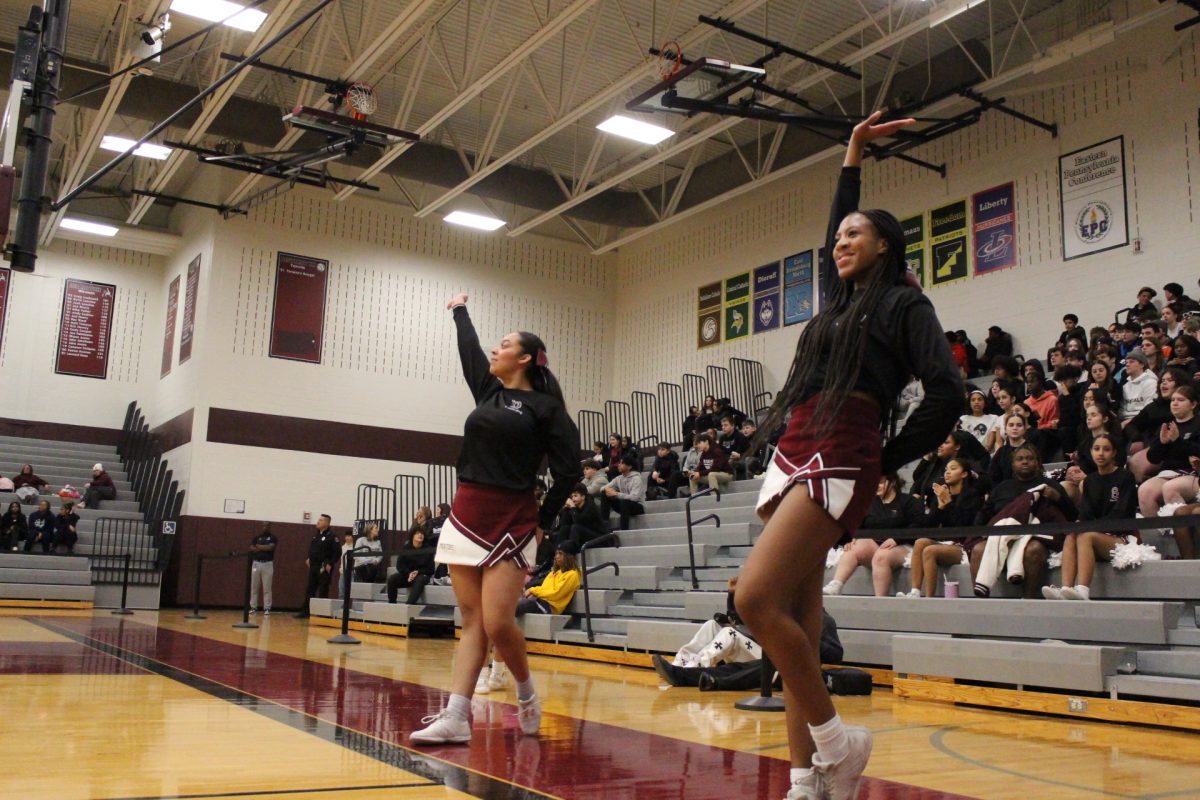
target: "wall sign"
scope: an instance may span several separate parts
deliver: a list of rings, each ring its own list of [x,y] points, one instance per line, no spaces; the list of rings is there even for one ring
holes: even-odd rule
[[[751,274],[747,272],[728,278],[724,281],[725,311],[724,339],[728,341],[747,336],[751,333],[750,310],[750,296]]]
[[[784,325],[792,325],[811,320],[813,313],[813,250],[807,250],[784,259]]]
[[[925,220],[925,215],[922,213],[900,221],[905,239],[905,256],[907,269],[915,275],[922,287],[929,286],[926,273]]]
[[[1060,190],[1063,232],[1063,258],[1068,260],[1128,245],[1127,210],[1125,178],[1124,136],[1117,137],[1061,156],[1059,160]]]
[[[172,281],[169,287],[167,305],[160,377],[164,377],[170,373],[172,366],[177,313],[179,296],[180,276],[176,276]]]
[[[753,333],[757,334],[776,329],[780,326],[781,309],[781,273],[780,262],[776,261],[755,269],[753,275],[754,300],[753,305]]]
[[[112,319],[116,295],[116,285],[74,279],[66,279],[60,318],[59,337],[55,370],[59,374],[105,379],[107,375]]]
[[[698,293],[698,348],[703,348],[718,344],[721,340],[721,315],[722,283],[718,281],[699,288]]]
[[[931,286],[937,286],[968,277],[970,256],[968,237],[967,204],[965,199],[930,210]]]
[[[972,195],[972,242],[974,253],[975,274],[978,275],[1017,266],[1016,217],[1014,184],[1010,182]]]
[[[201,256],[197,255],[189,264],[187,270],[183,321],[180,336],[180,354],[179,361],[181,365],[190,359],[194,340],[195,324],[200,272]]]
[[[321,358],[328,272],[328,261],[280,252],[277,257],[275,292],[269,353],[271,357],[320,364]]]

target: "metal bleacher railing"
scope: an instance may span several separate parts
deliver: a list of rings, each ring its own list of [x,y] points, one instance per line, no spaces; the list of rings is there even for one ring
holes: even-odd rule
[[[585,542],[580,549],[580,567],[582,575],[582,587],[584,603],[584,627],[589,642],[595,642],[595,635],[593,630],[588,577],[591,573],[611,567],[616,575],[620,575],[620,567],[615,561],[609,561],[589,568],[587,564],[587,554],[590,550],[603,545],[610,545],[616,548],[621,547],[617,533],[608,533]]]

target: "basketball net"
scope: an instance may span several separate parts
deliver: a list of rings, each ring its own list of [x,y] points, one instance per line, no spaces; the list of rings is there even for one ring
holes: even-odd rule
[[[365,121],[370,114],[374,113],[378,106],[378,100],[372,87],[366,84],[356,83],[350,86],[346,94],[346,100],[349,106],[351,118],[358,122]]]

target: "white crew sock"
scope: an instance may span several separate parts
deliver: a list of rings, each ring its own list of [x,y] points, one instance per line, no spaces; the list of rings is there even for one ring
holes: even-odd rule
[[[834,764],[843,759],[849,752],[849,744],[844,725],[839,715],[835,713],[831,719],[818,726],[808,725],[809,730],[817,749],[817,753],[824,764]]]
[[[517,698],[521,701],[526,701],[531,699],[536,695],[532,674],[523,681],[516,682]]]
[[[466,721],[470,720],[471,700],[463,695],[456,694],[452,694],[449,699],[446,709],[450,716]]]

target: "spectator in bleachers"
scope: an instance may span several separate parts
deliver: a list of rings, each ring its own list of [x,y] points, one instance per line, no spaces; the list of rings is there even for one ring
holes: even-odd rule
[[[1200,310],[1200,303],[1186,295],[1181,284],[1173,282],[1164,285],[1164,306],[1175,305],[1180,313],[1192,311]]]
[[[748,450],[735,464],[735,475],[745,478],[751,478],[766,471],[766,452],[771,442],[765,441],[760,447],[754,450]],[[750,443],[754,441],[757,431],[757,426],[752,419],[748,418],[742,421],[740,428],[742,434]]]
[[[623,454],[622,437],[619,433],[611,433],[609,440],[607,452],[608,456],[606,472],[606,476],[609,481],[613,480],[619,472],[618,468]]]
[[[1004,443],[993,455],[988,470],[988,477],[992,486],[999,484],[1012,478],[1012,458],[1016,450],[1027,447],[1037,450],[1032,443],[1027,441],[1029,426],[1027,418],[1015,409],[1005,415],[1003,421]]]
[[[704,399],[700,415],[695,419],[693,434],[695,435],[706,431],[719,425],[719,417],[716,400],[712,395],[708,395]]]
[[[12,480],[15,492],[22,503],[32,503],[37,501],[38,496],[49,488],[49,484],[43,479],[34,473],[32,464],[24,464],[20,471]]]
[[[1197,392],[1192,386],[1180,386],[1171,394],[1170,401],[1171,420],[1161,425],[1156,439],[1151,440],[1147,449],[1147,460],[1155,470],[1156,474],[1143,480],[1138,490],[1139,507],[1144,518],[1155,516],[1164,502],[1164,489],[1168,481],[1192,470],[1190,456],[1200,455],[1200,450],[1196,446],[1200,439],[1200,418],[1197,414]]]
[[[988,335],[985,340],[985,348],[980,360],[980,364],[983,369],[993,369],[995,359],[1000,356],[1011,357],[1015,351],[1011,335],[1003,331],[1001,327],[996,324],[988,328]]]
[[[1002,381],[996,396],[998,408],[995,420],[984,441],[984,446],[993,456],[1004,445],[1005,431],[1005,418],[1020,405],[1020,397],[1016,387],[1016,382],[1010,381]]]
[[[657,446],[656,457],[652,465],[649,477],[646,496],[648,500],[668,498],[672,496],[670,488],[680,472],[679,458],[669,445],[664,443]]]
[[[998,356],[992,360],[992,373],[994,377],[998,378],[1007,385],[1012,385],[1016,386],[1020,384],[1022,380],[1021,366],[1015,358],[1011,356]],[[1024,399],[1022,395],[1019,399]]]
[[[1108,436],[1118,449],[1116,461],[1122,468],[1126,461],[1125,448],[1120,426],[1115,416],[1103,401],[1099,401],[1088,408],[1085,414],[1084,428],[1080,433],[1076,447],[1065,454],[1072,463],[1068,466],[1062,484],[1073,500],[1077,502],[1081,496],[1083,482],[1086,476],[1096,471],[1096,465],[1091,456],[1091,446],[1097,436]]]
[[[1163,352],[1164,357],[1170,357],[1170,348],[1169,341],[1162,331],[1162,326],[1156,321],[1143,322],[1139,344],[1139,348],[1144,353],[1148,352],[1146,344],[1146,339],[1157,345],[1157,349]]]
[[[77,526],[80,519],[74,512],[75,501],[65,500],[61,503],[58,514],[54,517],[54,527],[52,545],[52,551],[56,552],[60,546],[65,547],[67,554],[73,555],[75,546],[78,540]]]
[[[745,469],[741,461],[750,445],[750,440],[735,426],[733,418],[726,414],[721,420],[721,431],[718,437],[718,443],[725,451],[735,476],[741,479],[745,474]]]
[[[1092,441],[1091,457],[1098,469],[1085,479],[1083,493],[1079,506],[1080,521],[1119,519],[1134,519],[1138,499],[1138,487],[1131,473],[1116,462],[1120,444],[1107,434],[1101,434]],[[1041,589],[1046,599],[1088,600],[1096,561],[1111,561],[1113,551],[1119,544],[1140,542],[1140,537],[1135,531],[1128,534],[1102,532],[1088,532],[1067,535],[1063,547],[1061,575],[1062,587],[1046,586]]]
[[[1087,388],[1092,389],[1100,395],[1096,398],[1105,400],[1110,409],[1118,409],[1122,398],[1122,390],[1113,377],[1112,369],[1107,360],[1103,358],[1099,358],[1090,364],[1088,372],[1090,380]]]
[[[1125,359],[1126,380],[1122,388],[1123,394],[1120,415],[1124,423],[1134,418],[1138,413],[1155,399],[1158,389],[1158,376],[1148,369],[1148,361],[1142,350],[1131,350]]]
[[[1117,344],[1118,355],[1122,362],[1127,355],[1132,351],[1140,349],[1141,339],[1141,326],[1139,322],[1127,322],[1122,327],[1120,333],[1120,337]]]
[[[411,605],[418,603],[422,594],[435,572],[435,550],[427,545],[425,531],[418,528],[413,530],[401,548],[397,556],[395,570],[387,579],[386,588],[389,603],[396,604],[400,588],[409,589],[404,603]]]
[[[913,379],[905,385],[897,399],[895,418],[897,429],[901,429],[908,419],[920,406],[924,398],[924,387],[919,380]]]
[[[315,597],[328,597],[333,571],[339,557],[339,548],[337,538],[330,529],[331,517],[327,514],[321,514],[318,519],[315,532],[310,542],[308,554],[305,561],[307,572],[306,596],[304,608],[295,616],[306,619],[309,615],[309,600]]]
[[[1189,334],[1183,333],[1174,339],[1171,359],[1167,363],[1167,367],[1177,367],[1181,369],[1188,375],[1194,377],[1200,370],[1200,340]]]
[[[1150,287],[1146,286],[1140,289],[1137,296],[1137,303],[1128,310],[1125,322],[1130,323],[1137,323],[1146,318],[1157,318],[1159,314],[1158,307],[1153,303],[1153,298],[1157,296],[1157,291]]]
[[[986,404],[985,409],[987,413],[998,416],[1004,413],[1000,406],[998,397],[1003,385],[1003,381],[993,377],[988,391],[986,397]]]
[[[262,603],[261,608],[265,615],[270,615],[273,601],[273,562],[279,539],[272,533],[270,522],[264,522],[262,529],[254,538],[249,548],[251,555],[251,571],[250,614],[256,614],[259,607],[255,607],[261,594]]]
[[[430,508],[425,506],[421,506],[415,512],[412,522],[406,532],[406,537],[410,538],[418,529],[424,534],[427,541],[432,535],[432,512]]]
[[[1183,333],[1181,317],[1178,306],[1172,304],[1164,306],[1161,315],[1161,322],[1164,334],[1168,340],[1173,342],[1177,337]]]
[[[941,482],[947,463],[952,459],[960,456],[966,459],[965,447],[968,439],[973,439],[970,434],[960,430],[951,432],[934,452],[925,454],[917,464],[913,472],[913,484],[911,494],[920,500],[923,505],[931,502],[934,497],[933,486]]]
[[[529,585],[525,590],[522,598],[516,606],[516,616],[528,614],[562,614],[570,604],[581,584],[582,574],[577,558],[580,551],[578,545],[569,540],[558,543],[554,556],[553,569],[538,583]]]
[[[583,484],[587,489],[589,496],[594,500],[598,499],[603,489],[609,482],[604,468],[598,466],[593,463],[585,463],[583,467]]]
[[[1159,381],[1156,389],[1157,395],[1153,401],[1145,406],[1134,418],[1123,425],[1122,433],[1129,447],[1129,468],[1139,482],[1158,471],[1148,460],[1147,448],[1157,440],[1161,427],[1173,420],[1170,408],[1170,400],[1175,390],[1181,386],[1191,385],[1189,378],[1183,371],[1176,368],[1168,368]]]
[[[951,350],[951,354],[963,377],[966,377],[969,371],[969,360],[965,346],[959,341],[957,335],[952,331],[946,331],[945,335]]]
[[[622,453],[622,457],[629,455],[631,455],[639,460],[639,466],[640,464],[641,454],[639,449],[629,436],[622,436],[621,439]]]
[[[1068,313],[1062,318],[1064,329],[1058,339],[1058,345],[1065,348],[1069,340],[1078,340],[1086,351],[1087,345],[1087,339],[1086,332],[1079,324],[1078,316],[1072,313]]]
[[[1057,370],[1054,375],[1058,390],[1058,405],[1059,417],[1056,434],[1059,445],[1064,453],[1074,452],[1077,446],[1080,430],[1084,423],[1082,398],[1083,392],[1080,382],[1083,372],[1078,366],[1066,365]]]
[[[444,502],[437,504],[437,513],[430,521],[430,534],[426,537],[430,547],[436,548],[443,525],[445,524],[449,517],[451,507],[449,503]]]
[[[1173,531],[1180,558],[1184,560],[1193,560],[1197,558],[1196,545],[1199,535],[1196,526],[1174,526]],[[1177,507],[1174,512],[1174,516],[1178,517],[1183,516],[1200,515],[1200,503],[1194,502]],[[1192,470],[1200,475],[1200,458],[1194,457],[1190,459]]]
[[[986,447],[987,435],[999,419],[997,415],[986,412],[987,399],[985,393],[978,389],[972,389],[968,396],[969,413],[962,415],[959,423],[962,430],[970,434],[982,445]]]
[[[727,416],[731,418],[735,427],[740,426],[741,422],[747,418],[746,414],[732,405],[729,397],[717,399],[717,413],[715,420],[719,423],[722,418]]]
[[[1048,349],[1047,356],[1048,370],[1051,375],[1059,368],[1066,364],[1066,350],[1062,347],[1057,345]]]
[[[1155,339],[1146,339],[1142,341],[1141,349],[1147,360],[1147,369],[1157,375],[1161,375],[1165,365],[1165,358],[1163,350]]]
[[[845,547],[836,567],[834,578],[822,588],[825,595],[837,595],[859,566],[871,565],[875,596],[889,595],[893,572],[901,567],[909,551],[909,547],[890,538],[877,537],[873,538],[860,537],[852,539]],[[916,527],[924,521],[924,508],[920,501],[903,491],[903,485],[895,472],[880,477],[876,495],[859,530],[883,530]]]
[[[967,354],[968,368],[968,377],[974,377],[979,374],[980,367],[978,350],[972,342],[965,330],[957,330],[955,333],[956,339],[964,348]]]
[[[32,552],[34,545],[39,545],[43,553],[49,553],[52,547],[55,522],[48,500],[43,499],[38,502],[36,510],[29,515],[29,529],[24,548],[24,552]]]
[[[18,501],[13,501],[0,519],[0,550],[7,551],[17,551],[28,535],[28,521]]]
[[[646,485],[643,477],[639,470],[638,459],[631,455],[625,455],[620,462],[618,476],[603,489],[600,496],[600,515],[603,522],[607,523],[611,512],[615,511],[619,516],[619,530],[628,530],[633,516],[638,516],[644,513],[644,504],[646,497]]]
[[[728,460],[723,450],[708,433],[698,437],[696,441],[696,448],[701,452],[696,468],[688,474],[690,491],[694,494],[698,490],[699,482],[704,479],[712,489],[719,491],[732,481],[733,477],[730,471]]]
[[[114,482],[105,470],[101,463],[96,463],[93,467],[91,480],[84,484],[85,490],[83,501],[79,504],[79,508],[99,509],[102,500],[114,500],[117,494]]]
[[[1058,397],[1057,392],[1047,389],[1044,375],[1039,364],[1034,367],[1026,364],[1025,374],[1027,397],[1025,403],[1038,417],[1037,427],[1039,449],[1048,457],[1053,455],[1058,449],[1057,429],[1059,416]]]
[[[702,456],[702,452],[697,445],[698,434],[693,439],[690,447],[683,454],[679,471],[668,487],[668,498],[680,498],[683,487],[688,484],[691,474],[697,470]]]
[[[944,483],[935,486],[935,500],[928,513],[927,524],[932,527],[954,528],[972,525],[982,506],[983,497],[978,485],[979,479],[968,461],[956,457],[947,464],[944,475]],[[898,596],[935,597],[939,567],[950,567],[964,562],[968,548],[975,542],[970,540],[936,541],[930,538],[920,538],[913,544],[911,564],[912,587],[908,593],[898,593]]]
[[[690,406],[688,414],[684,419],[681,426],[682,434],[681,442],[683,447],[689,447],[696,430],[696,424],[700,416],[700,410],[698,406]]]
[[[578,549],[593,539],[605,534],[607,530],[595,503],[588,498],[586,487],[580,484],[573,489],[558,517],[558,524],[552,536],[554,546],[570,540]]]
[[[593,448],[593,455],[584,461],[584,465],[590,462],[602,468],[606,467],[608,462],[608,453],[607,448],[603,441],[594,441]]]
[[[383,562],[383,549],[379,525],[375,523],[369,523],[364,530],[364,535],[360,536],[354,543],[354,549],[359,550],[366,549],[380,555],[376,555],[360,552],[355,554],[353,577],[355,581],[369,583],[382,582],[386,576],[386,571]]]

